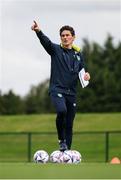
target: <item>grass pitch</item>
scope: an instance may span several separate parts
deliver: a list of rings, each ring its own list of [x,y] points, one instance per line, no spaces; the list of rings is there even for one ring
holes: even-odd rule
[[[14,135],[0,135],[0,179],[116,179],[121,179],[121,164],[117,165],[113,165],[108,163],[103,163],[105,160],[104,153],[105,155],[105,146],[104,135],[100,135],[96,136],[95,134],[89,135],[74,135],[73,144],[74,149],[80,150],[83,158],[81,163],[76,165],[74,164],[52,164],[50,163],[44,164],[26,163],[27,159],[27,139],[26,135]],[[55,131],[55,115],[51,114],[46,115],[36,115],[4,116],[0,116],[0,128],[1,132],[51,132]],[[121,131],[121,113],[111,113],[97,114],[77,114],[74,124],[74,132],[79,131],[79,132],[90,131]],[[32,137],[32,154],[41,147],[49,152],[57,149],[57,135],[53,135],[53,138],[49,138],[51,137],[47,135],[44,136],[34,135]],[[118,134],[111,134],[109,144],[109,159],[115,156],[121,157],[121,143],[120,139],[121,135],[120,133]],[[95,162],[97,161],[101,163],[90,163],[91,162]],[[10,161],[14,161],[15,163],[10,163]],[[45,146],[42,147],[43,143]],[[15,161],[20,161],[16,163]]]
[[[0,116],[0,162],[28,162],[28,138],[27,134],[21,134],[21,132],[33,132],[37,133],[41,132],[49,132],[47,133],[55,132],[55,134],[48,134],[46,133],[42,135],[40,134],[32,134],[31,139],[31,160],[32,162],[33,155],[37,150],[42,149],[46,150],[49,154],[54,151],[58,149],[57,135],[55,125],[55,120],[56,114],[40,114],[36,115],[24,115],[4,116]],[[105,151],[106,153],[106,145],[105,134],[99,134],[99,131],[121,131],[121,113],[92,113],[88,114],[77,114],[74,123],[74,132],[82,132],[89,131],[91,132],[96,131],[98,134],[89,133],[90,134],[74,134],[73,139],[72,149],[78,150],[81,154],[83,159],[82,160],[83,163],[98,162],[105,162],[106,156]],[[114,133],[109,135],[109,150],[108,157],[109,161],[116,156],[121,158],[121,133]],[[13,132],[13,134],[8,134],[8,132]],[[6,133],[3,136],[2,133]],[[19,132],[20,134],[15,135]],[[9,151],[8,149],[9,146]]]
[[[76,165],[74,164],[55,164],[49,163],[45,164],[25,163],[0,163],[0,179],[121,179],[121,165],[114,165],[106,163],[81,163]]]
[[[56,130],[55,125],[55,121],[56,115],[54,114],[39,114],[37,115],[14,115],[8,116],[10,115],[4,116],[0,116],[0,131],[3,132],[47,132],[52,132]],[[121,113],[84,113],[80,113],[78,114],[77,112],[74,122],[74,132],[78,131],[82,132],[83,131],[110,131],[121,130]]]

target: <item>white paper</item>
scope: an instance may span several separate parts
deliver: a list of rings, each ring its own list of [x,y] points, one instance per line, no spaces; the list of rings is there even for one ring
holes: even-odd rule
[[[79,73],[79,79],[81,83],[83,89],[85,87],[89,84],[89,81],[84,80],[85,70],[83,67]]]

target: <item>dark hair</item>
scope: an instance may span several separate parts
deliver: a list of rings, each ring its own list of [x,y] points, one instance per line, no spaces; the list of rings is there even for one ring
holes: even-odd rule
[[[66,25],[62,27],[61,26],[60,33],[60,37],[61,35],[64,30],[67,30],[71,32],[72,36],[76,35],[75,34],[75,32],[73,28],[73,27]]]

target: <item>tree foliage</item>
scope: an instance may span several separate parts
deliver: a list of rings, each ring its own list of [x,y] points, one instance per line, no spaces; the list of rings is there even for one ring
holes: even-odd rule
[[[101,46],[95,42],[91,43],[86,39],[83,40],[84,44],[82,49],[85,59],[85,67],[91,75],[91,79],[88,87],[83,89],[81,87],[80,82],[78,82],[77,93],[77,112],[116,112],[121,111],[121,80],[120,76],[121,68],[121,41],[116,45],[113,44],[113,39],[109,34],[103,46]],[[14,94],[11,89],[7,94],[2,94],[0,91],[0,114],[20,114],[27,113],[25,114],[42,113],[46,113],[55,112],[49,96],[48,91],[49,84],[49,79],[37,86],[32,86],[30,90],[27,95],[23,98],[19,96]]]

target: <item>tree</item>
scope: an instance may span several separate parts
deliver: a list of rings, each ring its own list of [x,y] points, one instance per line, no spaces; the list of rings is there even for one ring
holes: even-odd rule
[[[9,94],[5,94],[0,98],[2,99],[1,104],[1,114],[5,114],[9,115],[14,114],[20,114],[24,113],[24,104],[21,98],[20,97],[20,96],[15,95],[11,89],[8,93]]]
[[[49,84],[49,80],[46,80],[46,81],[42,83],[37,86],[32,86],[29,93],[25,98],[26,109],[26,113],[30,114],[37,113],[41,113],[52,112],[53,110],[51,102],[49,97],[48,90]]]
[[[101,46],[95,42],[91,43],[86,39],[83,40],[84,44],[82,50],[85,60],[85,68],[89,71],[91,75],[91,79],[89,84],[87,88],[82,89],[79,81],[78,83],[77,90],[77,112],[114,112],[121,111],[121,82],[120,78],[121,68],[121,41],[116,45],[114,45],[112,37],[109,34],[105,41],[103,46]],[[28,93],[23,99],[19,96],[15,95],[11,90],[6,94],[2,95],[0,91],[0,114],[16,114],[25,113],[29,114],[38,113],[49,113],[55,111],[50,99],[48,92],[49,84],[49,79],[36,86],[32,86]]]

